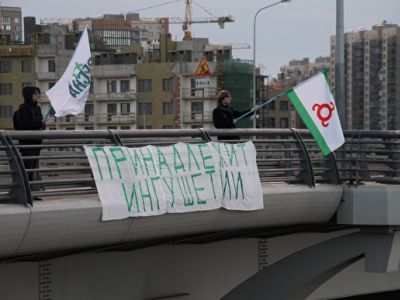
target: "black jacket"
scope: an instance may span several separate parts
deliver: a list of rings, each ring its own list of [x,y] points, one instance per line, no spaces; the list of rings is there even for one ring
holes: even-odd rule
[[[213,121],[215,128],[236,128],[235,124],[234,123],[234,119],[239,117],[248,112],[249,112],[249,110],[241,112],[234,110],[232,107],[223,105],[218,105],[213,111]]]
[[[220,104],[213,111],[213,121],[215,128],[226,129],[231,129],[236,128],[236,127],[233,120],[237,118],[248,112],[249,112],[249,110],[241,112],[235,110],[231,107]],[[218,140],[238,140],[241,138],[238,136],[220,136],[219,135]]]
[[[32,96],[35,91],[40,89],[34,87],[25,87],[23,91],[24,102],[14,114],[13,121],[14,119],[14,130],[40,130],[45,129],[43,123],[43,116],[40,108],[37,104],[32,101]]]
[[[32,96],[35,91],[41,91],[35,87],[25,87],[23,90],[24,103],[20,105],[19,109],[14,113],[13,120],[15,130],[41,130],[46,129],[42,122],[43,118],[42,114],[41,109],[37,104],[32,101]],[[43,142],[39,139],[33,139],[26,138],[18,140],[20,144],[40,144]]]

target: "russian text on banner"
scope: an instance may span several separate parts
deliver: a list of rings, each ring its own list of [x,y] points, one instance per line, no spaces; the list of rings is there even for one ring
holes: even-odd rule
[[[254,210],[263,208],[263,195],[256,162],[256,151],[253,142],[248,142],[241,144],[207,143],[195,144],[178,143],[171,146],[159,147],[151,145],[139,148],[130,148],[119,146],[109,146],[99,147],[85,146],[85,151],[92,169],[102,206],[102,220],[112,220],[133,217],[159,215],[167,213],[180,213],[209,210],[221,208],[236,210]]]

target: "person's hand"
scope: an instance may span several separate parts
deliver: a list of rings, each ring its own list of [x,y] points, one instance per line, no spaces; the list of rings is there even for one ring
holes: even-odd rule
[[[233,119],[233,123],[234,125],[238,122],[237,121],[236,119]]]
[[[44,119],[42,121],[43,126],[46,126],[47,121],[48,120]]]
[[[249,111],[253,112],[257,111],[260,107],[261,106],[256,105]]]

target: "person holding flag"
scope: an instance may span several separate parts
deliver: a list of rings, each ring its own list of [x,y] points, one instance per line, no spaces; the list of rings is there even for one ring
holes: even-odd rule
[[[221,90],[217,96],[217,107],[213,111],[213,121],[215,128],[223,129],[223,128],[227,129],[231,129],[236,128],[236,122],[237,124],[236,118],[241,118],[241,116],[250,116],[250,112],[251,113],[255,111],[260,107],[256,106],[249,110],[242,112],[236,110],[230,106],[231,100],[231,94],[226,90]],[[238,136],[219,136],[217,140],[238,140],[241,138]]]
[[[50,90],[46,91],[46,95],[47,95],[51,104],[51,108],[48,110],[54,109],[56,118],[67,115],[76,115],[82,112],[84,109],[89,92],[91,81],[91,75],[92,61],[89,42],[87,29],[85,29],[82,34],[71,60],[65,72],[59,80]]]

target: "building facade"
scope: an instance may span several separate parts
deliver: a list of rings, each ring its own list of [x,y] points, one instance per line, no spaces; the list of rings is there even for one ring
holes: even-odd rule
[[[21,8],[17,7],[1,6],[0,2],[0,41],[3,45],[9,42],[18,43],[22,43],[23,39],[22,30],[23,32],[22,23],[22,15]]]
[[[345,91],[346,113],[346,125],[347,129],[396,130],[400,129],[400,27],[394,24],[383,23],[373,26],[371,30],[361,29],[355,32],[349,32],[345,34]],[[334,35],[331,39],[331,84],[334,88],[335,56],[335,51],[336,39]]]
[[[0,129],[13,129],[12,117],[14,112],[18,109],[19,105],[23,103],[22,90],[26,86],[31,86],[35,84],[35,50],[32,46],[16,45],[9,45],[5,46],[0,46]]]

